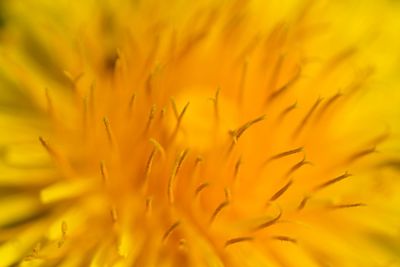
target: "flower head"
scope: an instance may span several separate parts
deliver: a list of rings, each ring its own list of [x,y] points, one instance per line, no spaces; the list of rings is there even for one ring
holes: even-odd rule
[[[90,1],[79,3],[43,1],[5,2],[2,39],[1,98],[5,102],[0,121],[3,125],[0,186],[2,192],[0,218],[0,266],[163,266],[384,266],[398,263],[398,221],[390,201],[396,202],[397,184],[394,180],[399,157],[393,151],[392,120],[364,122],[362,118],[371,114],[362,100],[363,94],[377,83],[376,73],[383,65],[381,59],[367,60],[366,53],[377,34],[354,29],[354,37],[341,40],[337,28],[340,24],[329,12],[343,8],[340,4],[323,5],[309,0],[300,5],[291,2],[237,1],[161,2],[163,1]],[[326,12],[327,17],[319,18],[320,12]]]

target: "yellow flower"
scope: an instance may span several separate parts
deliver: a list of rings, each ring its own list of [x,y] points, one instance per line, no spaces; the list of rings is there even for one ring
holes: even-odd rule
[[[399,7],[388,1],[351,1],[332,3],[309,1],[187,1],[136,0],[75,2],[71,1],[2,1],[1,11],[0,126],[1,161],[0,166],[0,266],[250,266],[400,266],[399,199],[398,169],[399,163],[396,117],[399,94],[393,90],[399,81],[394,71],[400,55],[395,54]],[[386,21],[394,25],[383,27],[378,23]]]

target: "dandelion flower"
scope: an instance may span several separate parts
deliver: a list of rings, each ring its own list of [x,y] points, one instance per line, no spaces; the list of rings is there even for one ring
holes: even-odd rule
[[[399,204],[397,180],[399,161],[396,139],[395,114],[389,115],[399,97],[390,90],[397,81],[384,85],[378,77],[394,77],[395,60],[390,60],[392,48],[381,54],[382,44],[394,34],[374,23],[373,14],[383,12],[394,24],[397,9],[388,12],[389,2],[357,4],[352,1],[345,3],[318,3],[314,1],[202,1],[63,1],[3,1],[1,5],[0,133],[0,266],[250,266],[399,266]],[[367,93],[384,87],[390,99],[384,105],[368,100],[377,96]]]

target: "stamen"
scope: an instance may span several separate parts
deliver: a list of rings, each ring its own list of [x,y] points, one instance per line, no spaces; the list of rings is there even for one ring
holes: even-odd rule
[[[286,177],[290,176],[295,172],[301,168],[303,166],[308,165],[312,165],[312,162],[308,161],[307,162],[305,158],[304,157],[301,161],[296,164],[287,172]]]
[[[175,98],[172,98],[170,99],[173,111],[176,118],[178,121],[179,115],[179,114],[176,103],[174,99]]]
[[[41,248],[41,243],[37,243],[33,249],[33,250],[32,252],[35,257],[37,257]]]
[[[243,242],[247,242],[255,240],[254,239],[254,237],[249,236],[245,236],[243,237],[239,237],[227,240],[225,243],[224,248],[225,248],[231,245]]]
[[[186,44],[184,45],[182,49],[179,53],[178,59],[181,59],[185,57],[189,52],[193,50],[194,47],[200,43],[207,35],[208,31],[207,30],[204,30],[197,32],[188,37],[187,40]]]
[[[47,104],[47,110],[49,114],[53,114],[53,105],[49,92],[48,88],[45,88],[45,93]]]
[[[282,216],[282,211],[279,207],[279,212],[277,216],[272,219],[269,220],[257,226],[252,230],[256,231],[261,230],[271,226],[278,222]]]
[[[224,190],[225,198],[226,202],[230,202],[231,200],[231,192],[229,188],[227,186]]]
[[[355,153],[348,158],[346,162],[347,163],[352,163],[364,157],[373,153],[377,152],[375,145],[374,147],[369,148]]]
[[[271,239],[282,241],[286,242],[295,243],[296,245],[297,241],[297,240],[291,237],[285,236],[272,236]]]
[[[62,234],[61,238],[58,243],[58,248],[61,248],[65,242],[66,241],[67,229],[68,231],[67,223],[64,221],[62,221],[61,228],[61,234]]]
[[[390,132],[389,134],[388,129],[386,129],[385,132],[382,133],[373,138],[367,143],[375,147],[376,146],[380,144],[384,141],[388,139],[387,138],[390,136]]]
[[[291,87],[299,80],[301,72],[301,68],[299,65],[296,72],[296,74],[283,85],[275,91],[271,93],[267,99],[267,104],[272,101],[279,97],[281,95]]]
[[[113,223],[116,223],[118,221],[118,217],[116,207],[114,206],[112,206],[110,210],[110,212],[111,218]]]
[[[307,113],[306,115],[299,124],[293,133],[293,138],[296,138],[301,132],[304,128],[315,111],[323,99],[319,97]]]
[[[362,73],[359,73],[357,78],[348,85],[346,89],[349,95],[352,95],[358,92],[365,84],[368,80],[374,73],[375,72],[374,67],[370,66],[366,66],[365,69],[362,70]]]
[[[290,180],[288,183],[279,190],[271,197],[269,201],[274,201],[281,197],[289,188],[292,185],[293,181],[294,180]]]
[[[103,182],[106,183],[109,181],[109,177],[107,168],[104,161],[101,161],[100,164],[100,170]]]
[[[347,172],[344,173],[344,174],[330,180],[316,187],[313,191],[315,192],[325,188],[349,177],[352,176],[352,175]]]
[[[350,208],[359,207],[363,207],[368,206],[364,203],[352,203],[350,204],[338,204],[329,206],[328,208],[335,209],[341,209]]]
[[[171,136],[171,139],[174,139],[176,136],[179,130],[182,120],[183,117],[186,112],[187,109],[190,103],[191,102],[187,102],[187,103],[184,107],[181,112],[177,117],[177,123],[175,127],[174,131]],[[176,109],[176,106],[173,104],[174,113],[175,112],[175,110],[177,115],[178,113]],[[173,103],[175,102],[171,102]]]
[[[298,104],[297,101],[295,103],[289,106],[282,111],[278,117],[278,122],[281,122],[287,115],[288,114],[295,109],[296,109]]]
[[[306,205],[310,198],[310,196],[305,196],[300,203],[298,207],[298,210],[302,210]]]
[[[136,92],[135,92],[131,95],[128,105],[128,111],[131,112],[133,108],[136,101]]]
[[[160,112],[160,115],[159,120],[162,120],[165,116],[166,111],[166,107],[163,107]]]
[[[65,175],[67,176],[71,176],[73,172],[69,163],[67,159],[62,156],[64,155],[62,155],[51,146],[50,145],[43,137],[39,136],[39,138],[38,138],[41,144],[52,158],[53,158],[56,163],[60,165],[61,168],[65,171]]]
[[[162,158],[165,158],[165,151],[161,144],[156,140],[152,138],[149,139],[149,140],[158,152],[161,154]]]
[[[197,197],[200,193],[201,192],[210,185],[208,182],[205,182],[201,184],[196,188],[195,193],[195,197]]]
[[[146,80],[145,85],[146,94],[149,96],[151,96],[153,91],[154,83],[154,71],[152,71],[148,76]]]
[[[76,88],[76,86],[80,79],[83,77],[84,73],[82,72],[77,75],[76,75],[75,79],[71,73],[65,70],[63,72],[65,76],[66,77],[68,78],[72,85],[75,90]]]
[[[67,223],[65,222],[67,221],[62,221],[61,228],[62,236],[63,236],[65,237],[67,233],[68,227]]]
[[[149,176],[150,176],[151,169],[153,162],[156,151],[155,147],[151,152],[151,153],[146,164],[145,173],[144,185],[145,184],[147,186]]]
[[[50,148],[50,146],[46,140],[44,140],[44,138],[40,136],[39,135],[39,140],[41,144],[47,151],[52,157],[58,159],[59,157],[58,152],[57,154],[51,146]]]
[[[256,118],[244,124],[240,127],[235,130],[231,131],[230,130],[230,135],[232,136],[234,144],[236,144],[243,133],[253,125],[265,119],[265,115],[263,115],[261,116]]]
[[[30,261],[36,259],[40,258],[39,257],[39,252],[41,248],[41,243],[37,243],[34,247],[31,253],[24,258],[24,261]]]
[[[124,74],[126,69],[126,61],[124,53],[120,50],[122,49],[117,48],[116,50],[116,54],[114,66],[114,71],[113,75],[116,76],[116,75],[120,75],[120,76]]]
[[[321,108],[317,116],[317,119],[320,119],[328,109],[328,108],[336,102],[339,98],[343,96],[344,95],[339,92],[327,100],[325,104]]]
[[[354,55],[357,50],[353,47],[349,47],[345,49],[344,49],[334,56],[326,66],[325,69],[326,72],[332,71],[335,67],[337,67],[343,62],[349,58]]]
[[[272,161],[295,154],[302,152],[303,152],[304,148],[303,147],[299,147],[299,148],[294,149],[283,152],[275,155],[269,158],[264,164],[266,164]]]
[[[219,205],[217,207],[210,218],[209,222],[210,226],[214,221],[220,212],[230,204],[231,203],[227,200],[226,200]]]
[[[203,157],[199,155],[199,156],[196,157],[195,163],[195,167],[197,167],[200,163],[204,161]]]
[[[235,165],[234,172],[234,181],[236,181],[239,174],[240,168],[242,164],[242,158],[240,157],[237,161]]]
[[[176,128],[178,129],[181,123],[183,117],[190,103],[191,102],[187,102],[187,103],[182,110],[178,117],[177,124]]]
[[[152,206],[153,198],[151,197],[147,197],[146,200],[146,208],[145,208],[147,216],[148,215],[150,215],[152,210]]]
[[[195,160],[193,168],[193,170],[190,175],[190,181],[195,182],[193,179],[197,174],[198,172],[199,167],[200,169],[200,165],[203,161],[203,158],[199,155],[198,155]],[[193,186],[193,183],[192,184]]]
[[[155,116],[156,109],[156,105],[153,104],[150,111],[146,126],[145,131],[145,132],[149,132],[147,131],[149,130],[153,120]]]
[[[163,243],[165,243],[167,239],[171,234],[180,224],[180,222],[178,221],[176,222],[170,226],[164,234],[162,240]]]
[[[220,88],[218,88],[215,94],[215,97],[213,98],[211,98],[212,103],[213,101],[214,107],[214,114],[216,122],[218,123],[220,118],[219,115],[219,100]]]
[[[106,131],[108,139],[109,142],[111,146],[114,146],[115,145],[115,141],[114,137],[110,124],[109,120],[106,116],[105,118],[104,116],[103,121]]]
[[[185,158],[188,152],[188,149],[184,149],[178,157],[173,168],[171,175],[168,182],[168,198],[170,203],[173,204],[174,202],[174,187],[176,180],[175,182],[178,173],[183,161]]]
[[[179,247],[177,247],[181,250],[187,250],[188,248],[187,244],[187,240],[183,238],[182,237],[179,241]]]

